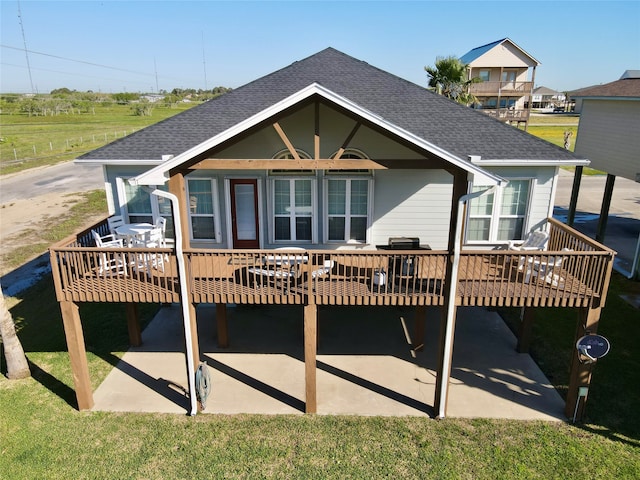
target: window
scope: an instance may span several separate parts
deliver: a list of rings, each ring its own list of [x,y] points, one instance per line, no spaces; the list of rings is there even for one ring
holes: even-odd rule
[[[531,181],[527,179],[514,180],[495,192],[471,200],[469,207],[469,218],[467,224],[467,242],[503,242],[522,239],[527,213]],[[476,192],[488,188],[481,186],[474,186],[472,191]]]
[[[364,243],[368,240],[366,235],[369,222],[369,199],[370,179],[366,178],[326,178],[326,204],[327,218],[326,233],[327,241],[332,242],[338,241],[343,242],[355,241]]]
[[[502,82],[511,83],[515,82],[517,74],[518,73],[514,70],[504,70],[501,75],[501,78]]]
[[[357,242],[366,243],[369,220],[371,179],[365,176],[370,176],[372,171],[365,169],[337,169],[325,171],[325,209],[327,213],[327,219],[325,227],[325,237],[327,242]],[[337,163],[342,159],[368,159],[367,155],[363,152],[352,147],[344,151]],[[331,157],[335,156],[335,152]]]
[[[148,187],[130,185],[126,178],[117,178],[116,183],[122,214],[125,215],[129,223],[153,223],[158,216],[162,216],[167,219],[166,232],[167,238],[174,238],[174,233],[172,213],[170,201],[163,197],[159,197],[155,195],[151,195],[150,191],[157,189],[167,191],[166,185],[157,186],[146,186]]]
[[[123,182],[124,188],[125,202],[129,223],[152,223],[153,219],[152,202],[150,193],[144,187],[131,185],[127,180]]]
[[[486,82],[490,81],[490,70],[483,69],[479,71],[478,77],[482,82]]]
[[[507,108],[514,109],[516,105],[517,101],[517,98],[513,97],[502,97],[500,100],[500,108]]]
[[[310,242],[314,241],[314,224],[313,219],[315,191],[315,179],[309,178],[284,178],[272,178],[272,199],[274,224],[273,231],[274,242],[285,241],[305,241]]]
[[[189,201],[189,216],[191,231],[191,236],[193,240],[210,240],[221,241],[216,235],[218,219],[217,210],[217,185],[215,179],[207,178],[202,179],[198,178],[187,178],[187,193]]]
[[[316,185],[315,172],[311,170],[278,170],[270,170],[270,185],[271,189],[270,208],[272,218],[271,241],[276,242],[316,242],[315,211]],[[278,151],[273,157],[275,159],[294,159],[289,149]],[[297,155],[304,160],[311,157],[305,152],[296,148]]]

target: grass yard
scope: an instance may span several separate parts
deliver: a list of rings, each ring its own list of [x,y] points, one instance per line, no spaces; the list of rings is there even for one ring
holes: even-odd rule
[[[640,287],[616,274],[599,331],[610,339],[613,351],[596,365],[585,425],[497,420],[445,419],[317,416],[199,415],[195,417],[161,414],[134,414],[77,412],[61,319],[50,278],[45,278],[17,298],[7,299],[32,368],[33,378],[16,381],[0,378],[0,435],[1,440],[0,478],[24,479],[111,478],[303,478],[574,479],[640,479],[640,418],[637,414],[640,379],[640,359],[636,356],[640,325],[637,311],[620,299],[617,293]],[[91,378],[94,390],[125,351],[128,336],[123,307],[119,305],[82,304],[81,309]],[[575,312],[544,308],[537,317],[532,353],[562,394],[567,381],[569,351],[575,326]],[[141,310],[144,324],[150,320],[158,307],[146,305]],[[512,325],[517,312],[504,311]]]
[[[96,103],[88,113],[61,114],[52,116],[28,116],[24,114],[0,114],[0,123],[2,127],[0,146],[0,174],[6,174],[40,166],[53,164],[74,159],[82,154],[195,106],[198,103],[178,103],[175,107],[154,106],[151,117],[134,115],[130,106],[111,103]]]

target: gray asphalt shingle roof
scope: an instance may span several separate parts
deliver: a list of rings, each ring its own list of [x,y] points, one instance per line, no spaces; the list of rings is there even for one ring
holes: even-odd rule
[[[626,78],[605,84],[589,87],[572,92],[571,96],[574,98],[585,97],[640,97],[640,78]]]
[[[480,112],[457,104],[422,87],[349,56],[332,48],[327,49],[256,80],[223,95],[84,155],[79,159],[86,160],[131,160],[132,165],[138,160],[158,160],[164,155],[178,155],[310,85],[316,83],[376,114],[393,124],[463,159],[470,155],[480,155],[483,160],[574,160],[581,157],[487,116]]]

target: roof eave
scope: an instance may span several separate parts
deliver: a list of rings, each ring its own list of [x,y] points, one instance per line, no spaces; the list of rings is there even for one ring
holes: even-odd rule
[[[587,159],[581,159],[577,158],[575,159],[568,159],[564,160],[554,159],[511,159],[507,160],[501,159],[473,159],[472,162],[476,165],[486,167],[493,167],[498,166],[502,167],[509,166],[515,166],[519,167],[528,166],[554,166],[588,166],[591,162]]]
[[[118,165],[143,165],[154,166],[161,165],[164,161],[160,159],[84,159],[80,158],[72,160],[75,163],[89,166]]]

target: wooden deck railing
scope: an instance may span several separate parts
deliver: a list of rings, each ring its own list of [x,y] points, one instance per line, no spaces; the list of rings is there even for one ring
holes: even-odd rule
[[[237,250],[192,250],[184,252],[190,301],[194,303],[361,305],[443,305],[448,290],[445,280],[446,263],[452,256],[445,251]],[[462,250],[455,301],[460,305],[588,307],[596,298],[604,301],[612,267],[614,252],[559,222],[549,218],[549,249],[543,252],[519,252],[503,250]],[[90,238],[90,228],[76,236],[69,238],[50,249],[53,274],[58,300],[85,302],[178,302],[180,289],[175,253],[172,249],[112,248],[99,250],[94,247]],[[105,221],[91,228],[106,232]]]
[[[486,82],[474,83],[470,85],[470,92],[475,95],[479,95],[496,94],[500,93],[504,95],[511,93],[516,93],[522,95],[527,94],[531,94],[533,85],[533,83],[528,81],[499,81],[495,82],[487,81]]]
[[[485,114],[503,121],[528,121],[529,117],[529,110],[525,109],[519,109],[502,108],[498,109],[481,109],[480,111]]]

